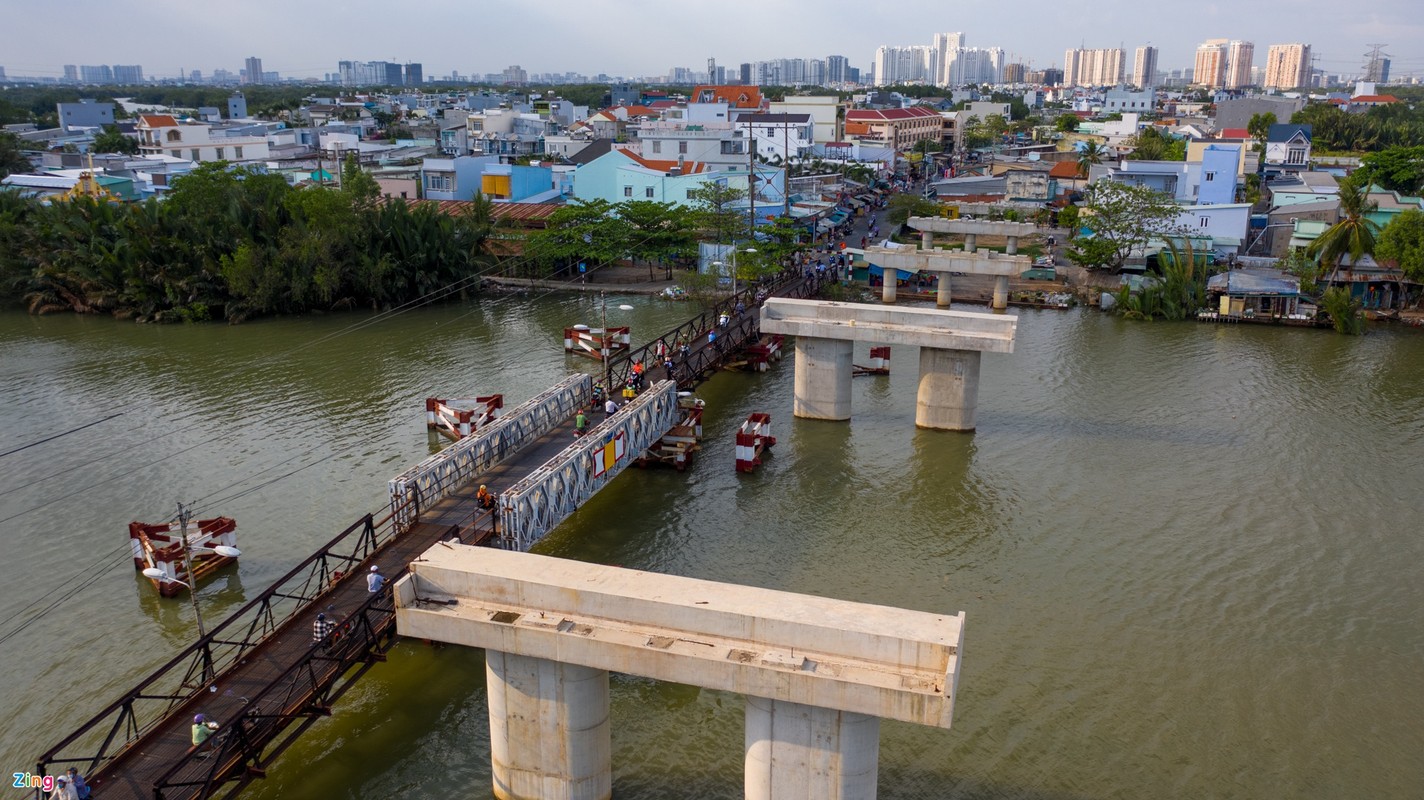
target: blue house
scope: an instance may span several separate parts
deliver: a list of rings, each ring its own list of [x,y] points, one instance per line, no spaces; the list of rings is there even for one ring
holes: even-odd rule
[[[1236,201],[1237,171],[1242,144],[1212,144],[1203,149],[1200,171],[1200,187],[1196,202],[1201,205],[1230,204]]]
[[[659,161],[644,158],[625,150],[613,149],[579,167],[574,174],[574,196],[582,200],[602,199],[614,204],[630,200],[648,200],[685,206],[690,204],[690,192],[708,182],[726,179],[725,175],[708,169],[702,162]],[[740,179],[745,185],[745,175]]]

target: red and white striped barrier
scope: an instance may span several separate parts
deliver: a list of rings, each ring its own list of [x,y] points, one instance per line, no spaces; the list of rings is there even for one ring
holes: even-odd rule
[[[854,375],[888,375],[890,371],[890,362],[891,346],[886,346],[870,348],[870,363],[868,366],[854,365]]]
[[[162,596],[172,597],[195,582],[186,572],[183,556],[183,545],[177,521],[163,524],[130,523],[129,530],[131,552],[136,570],[156,568],[163,572],[163,578],[150,578]],[[236,521],[225,516],[211,519],[190,520],[187,527],[187,542],[194,571],[198,579],[236,558],[220,555],[212,549],[218,546],[235,547]]]
[[[472,398],[443,400],[435,398],[426,398],[426,419],[427,427],[435,430],[456,441],[469,436],[481,427],[487,425],[495,419],[496,411],[503,407],[503,398],[502,394]]]
[[[605,335],[603,329],[594,329],[584,325],[576,325],[564,330],[564,343],[565,351],[582,355],[598,360],[602,360],[602,349]],[[631,350],[631,334],[629,326],[622,327],[608,327],[607,332],[607,346],[610,357],[622,351]]]
[[[751,413],[736,434],[736,469],[740,472],[753,472],[762,462],[762,455],[765,450],[775,444],[776,440],[771,434],[771,416],[766,413]]]
[[[759,372],[764,372],[768,370],[771,363],[781,360],[783,355],[784,335],[765,335],[755,344],[743,348],[747,359],[747,366]]]

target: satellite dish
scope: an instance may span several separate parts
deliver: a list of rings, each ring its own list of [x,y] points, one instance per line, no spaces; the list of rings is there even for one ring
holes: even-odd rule
[[[241,551],[235,547],[224,545],[217,545],[211,548],[217,554],[221,556],[233,558],[241,556]]]
[[[150,567],[142,570],[142,574],[146,577],[156,580],[166,580],[166,574],[163,570],[156,567]]]

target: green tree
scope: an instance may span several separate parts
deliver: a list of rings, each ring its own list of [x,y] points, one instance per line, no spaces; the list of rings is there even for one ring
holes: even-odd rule
[[[29,160],[22,151],[21,140],[15,135],[8,132],[0,132],[0,180],[11,174],[30,172],[33,168]]]
[[[1090,140],[1083,143],[1083,147],[1079,148],[1077,160],[1079,169],[1079,176],[1088,177],[1091,165],[1100,164],[1107,154],[1107,148],[1096,140]]]
[[[1068,205],[1058,211],[1057,220],[1057,226],[1067,229],[1069,239],[1076,237],[1080,228],[1080,215],[1079,208],[1074,205]]]
[[[1361,167],[1351,176],[1367,186],[1372,183],[1386,189],[1416,196],[1424,191],[1424,144],[1407,147],[1392,147],[1363,157]]]
[[[693,203],[695,224],[702,230],[704,236],[718,243],[729,243],[748,238],[747,216],[743,202],[747,197],[746,190],[712,181],[708,181],[689,191],[688,199]]]
[[[346,155],[342,168],[341,190],[350,200],[353,205],[360,207],[366,207],[374,203],[381,194],[380,186],[370,174],[361,169],[355,153]]]
[[[1255,142],[1254,148],[1257,153],[1264,157],[1270,127],[1278,122],[1276,115],[1272,112],[1254,113],[1248,122],[1247,131]]]
[[[1377,203],[1368,199],[1367,188],[1356,181],[1348,179],[1340,183],[1339,190],[1341,219],[1325,231],[1307,247],[1307,254],[1318,259],[1323,269],[1330,269],[1332,278],[1338,270],[1340,258],[1349,254],[1353,263],[1368,254],[1373,254],[1380,229],[1379,224],[1365,216],[1377,209]]]
[[[1424,282],[1424,212],[1411,208],[1399,214],[1384,227],[1379,236],[1375,248],[1375,257],[1393,264],[1403,271],[1405,277],[1416,282]]]
[[[1087,188],[1082,209],[1084,213],[1082,224],[1093,232],[1091,237],[1078,239],[1067,251],[1069,258],[1082,266],[1118,273],[1134,251],[1141,251],[1151,240],[1183,234],[1175,222],[1182,209],[1171,197],[1147,187],[1101,180]]]
[[[914,193],[897,193],[890,197],[886,212],[886,219],[888,223],[896,225],[903,224],[912,216],[938,216],[940,209],[940,204]]]
[[[1345,287],[1331,287],[1324,292],[1321,302],[1321,308],[1329,317],[1336,332],[1345,335],[1362,335],[1365,331],[1365,325],[1360,313],[1360,304]]]
[[[1054,122],[1054,129],[1060,132],[1075,132],[1079,129],[1080,121],[1076,115],[1069,113],[1058,115]]]
[[[95,153],[111,153],[136,154],[139,150],[138,140],[125,135],[114,125],[109,125],[104,127],[103,131],[96,135],[92,149]]]
[[[635,264],[641,259],[647,263],[649,271],[649,280],[654,279],[654,265],[660,263],[665,264],[685,253],[688,245],[693,239],[691,231],[685,224],[686,214],[672,204],[646,200],[627,200],[617,206],[617,214],[627,224],[631,255]]]

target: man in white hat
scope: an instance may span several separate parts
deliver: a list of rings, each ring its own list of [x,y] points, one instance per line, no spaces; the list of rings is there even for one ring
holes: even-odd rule
[[[383,587],[386,580],[384,576],[380,574],[379,566],[372,564],[368,576],[368,592],[372,594],[379,592]]]

